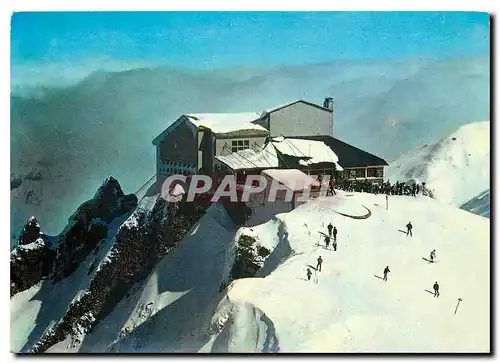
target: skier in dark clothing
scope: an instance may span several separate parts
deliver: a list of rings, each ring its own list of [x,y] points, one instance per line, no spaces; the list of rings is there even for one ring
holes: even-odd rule
[[[332,235],[332,231],[333,227],[331,223],[329,223],[327,227],[328,229],[328,233],[330,237]]]
[[[337,243],[335,239],[334,240],[332,244],[334,251],[337,251]]]
[[[307,271],[307,275],[308,281],[310,280],[312,273],[312,272],[308,266]]]
[[[388,266],[387,265],[383,272],[384,277],[383,278],[384,281],[387,281],[387,275],[390,271]]]
[[[327,249],[328,249],[330,242],[330,237],[326,236],[325,237],[325,244]]]
[[[334,242],[336,245],[337,230],[335,226],[333,229],[333,236]]]
[[[434,285],[433,284],[434,293],[434,297],[439,297],[440,293],[439,295],[439,285],[437,281],[436,281]]]
[[[412,236],[412,227],[413,229],[411,222],[410,222],[406,225],[407,229],[407,237],[408,235]]]
[[[316,269],[319,271],[321,271],[322,262],[323,262],[322,258],[320,255],[319,258],[317,260],[317,264]]]
[[[435,254],[435,249],[431,251],[430,256],[430,262],[434,262]]]
[[[419,184],[416,184],[416,194],[419,194],[420,188]]]

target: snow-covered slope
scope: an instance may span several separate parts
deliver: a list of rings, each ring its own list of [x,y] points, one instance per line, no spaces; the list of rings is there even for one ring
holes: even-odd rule
[[[136,284],[107,317],[75,345],[69,338],[50,347],[47,352],[489,352],[490,334],[490,281],[489,220],[427,197],[394,196],[389,198],[389,209],[385,210],[385,196],[338,191],[336,196],[307,203],[288,213],[280,214],[265,224],[235,230],[223,208],[213,206],[187,234],[183,241],[158,263],[148,278]],[[271,251],[254,277],[227,281],[234,258],[235,243],[243,233]],[[29,290],[16,296],[12,307],[17,325],[38,326],[40,302],[32,298],[34,292]],[[337,251],[324,249],[323,234],[329,221],[339,230]],[[436,249],[438,263],[431,264],[424,260],[432,249]],[[407,237],[403,229],[410,219],[414,227],[414,237]],[[434,281],[439,281],[441,295],[438,299],[431,294]],[[316,259],[321,255],[324,261],[321,272],[315,271]],[[390,266],[388,282],[381,281],[384,266]],[[26,339],[26,332],[16,331],[18,346]],[[306,270],[309,265],[314,272],[312,279],[307,281]],[[459,298],[463,300],[454,315]]]
[[[285,233],[280,243],[290,245],[292,254],[266,276],[236,280],[228,289],[226,298],[222,300],[214,317],[214,324],[222,327],[212,346],[213,351],[250,352],[280,351],[286,352],[489,352],[489,283],[489,220],[446,205],[426,197],[390,197],[388,212],[382,206],[385,201],[383,196],[339,193],[339,196],[306,204],[289,213],[277,217]],[[317,244],[330,221],[339,229],[337,253]],[[252,229],[263,240],[272,240],[278,233],[278,224],[273,221]],[[306,279],[306,266],[316,266],[316,259],[321,255],[324,261],[322,271],[315,271],[311,282]],[[423,260],[432,249],[436,249],[438,263],[431,264]],[[414,226],[414,236],[409,238],[402,231],[410,219]],[[365,206],[372,213],[367,219],[354,219],[337,213],[361,215],[366,213]],[[439,281],[441,296],[435,299],[430,292],[435,281]],[[391,271],[386,283],[381,278],[383,268],[388,265]],[[455,316],[454,312],[459,298],[463,299]]]
[[[439,200],[458,207],[490,188],[490,121],[483,121],[468,124],[461,127],[452,134],[442,138],[435,143],[423,145],[403,155],[396,160],[391,162],[386,175],[390,182],[414,180],[418,182],[425,182],[427,188],[432,190],[434,197]]]

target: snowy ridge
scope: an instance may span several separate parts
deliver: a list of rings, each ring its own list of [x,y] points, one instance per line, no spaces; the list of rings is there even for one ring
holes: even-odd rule
[[[427,188],[431,189],[435,198],[444,202],[458,207],[489,188],[490,172],[490,121],[483,121],[466,124],[453,133],[432,144],[426,144],[401,156],[396,160],[390,163],[386,176],[390,181],[405,181],[413,179],[418,182],[425,182]]]

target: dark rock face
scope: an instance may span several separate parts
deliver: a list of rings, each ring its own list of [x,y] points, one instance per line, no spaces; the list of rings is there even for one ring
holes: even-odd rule
[[[19,246],[10,253],[10,292],[11,296],[19,292],[27,289],[39,282],[43,278],[49,275],[52,268],[55,256],[55,252],[47,248],[42,238],[38,238],[37,240],[29,244],[24,244]]]
[[[148,211],[137,209],[120,228],[115,237],[115,244],[108,255],[109,259],[106,263],[101,264],[87,291],[79,300],[72,303],[63,319],[53,328],[47,332],[29,352],[36,353],[43,352],[49,347],[71,335],[75,338],[77,330],[86,331],[103,319],[128,292],[134,283],[148,276],[158,261],[180,242],[193,225],[203,216],[208,207],[195,202],[168,203],[162,198],[158,198],[152,209]]]
[[[23,229],[18,240],[18,247],[11,252],[10,259],[10,272],[11,296],[18,292],[26,290],[37,283],[43,278],[49,275],[53,266],[56,252],[48,248],[44,240],[45,236],[41,231],[38,223],[35,217],[31,217],[26,224]]]
[[[18,241],[18,245],[25,245],[30,244],[34,242],[41,237],[41,234],[40,227],[37,221],[34,217],[31,217],[26,224],[23,229],[19,237]]]
[[[236,226],[242,226],[248,219],[252,214],[252,209],[245,204],[247,203],[241,202],[231,202],[223,199],[222,203],[231,219]]]
[[[271,251],[257,243],[255,238],[242,234],[239,239],[236,246],[236,257],[231,272],[231,278],[232,280],[240,278],[253,277],[264,264],[265,258],[270,255]]]
[[[125,195],[116,179],[108,177],[99,188],[93,199],[83,203],[69,219],[69,223],[65,229],[58,237],[54,238],[44,236],[36,219],[32,216],[23,229],[18,239],[18,248],[11,252],[11,295],[24,290],[34,285],[44,277],[52,277],[57,280],[71,274],[88,255],[108,234],[108,223],[118,216],[135,208],[137,204],[137,199],[135,195]],[[54,241],[56,246],[51,245],[50,241]]]
[[[59,238],[59,249],[54,270],[54,278],[59,279],[71,274],[88,255],[103,239],[107,237],[108,227],[108,223],[118,216],[128,212],[136,207],[138,198],[134,195],[125,195],[116,179],[110,177],[105,180],[96,193],[93,199],[84,202],[70,218],[68,225]]]

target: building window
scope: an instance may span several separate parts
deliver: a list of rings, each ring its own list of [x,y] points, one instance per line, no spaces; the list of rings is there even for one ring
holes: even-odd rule
[[[237,141],[232,141],[231,148],[232,152],[236,152],[242,150],[248,149],[250,148],[249,144],[249,140],[235,140]]]
[[[378,178],[382,178],[383,176],[383,167],[376,167],[372,168],[368,168],[367,171],[367,177]]]
[[[365,176],[365,169],[363,168],[359,168],[357,169],[349,169],[347,170],[347,174],[348,178],[364,178]]]

